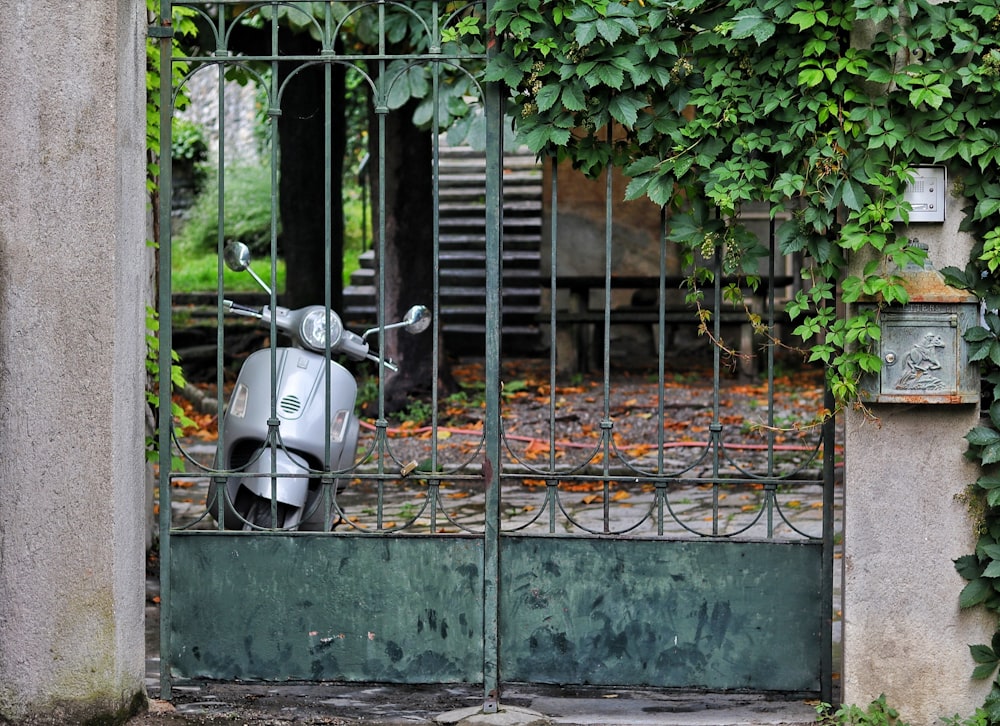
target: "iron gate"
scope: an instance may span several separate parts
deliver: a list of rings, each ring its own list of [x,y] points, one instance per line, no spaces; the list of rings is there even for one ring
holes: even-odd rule
[[[462,95],[483,150],[464,142],[457,169],[445,169],[449,133],[431,133],[434,213],[434,358],[466,376],[463,392],[445,394],[435,365],[425,424],[417,429],[395,422],[376,393],[377,413],[366,419],[352,467],[319,469],[333,532],[223,531],[209,518],[200,499],[178,493],[234,473],[215,468],[215,447],[170,434],[170,392],[160,394],[161,679],[166,698],[175,679],[312,680],[483,684],[486,703],[494,705],[503,682],[620,685],[831,693],[834,424],[806,425],[829,405],[818,376],[805,388],[782,381],[776,340],[782,296],[798,282],[793,262],[778,257],[765,213],[759,236],[771,246],[761,285],[737,310],[723,302],[721,258],[698,311],[692,311],[677,287],[684,278],[668,238],[669,219],[644,226],[650,240],[623,254],[621,229],[637,219],[617,206],[622,189],[610,172],[595,188],[557,165],[515,169],[504,149],[500,89],[471,81],[478,96]],[[272,139],[282,110],[278,66],[285,62],[347,68],[372,95],[377,259],[385,258],[386,116],[398,104],[396,83],[427,84],[430,128],[443,129],[438,100],[454,73],[472,79],[486,52],[459,48],[441,34],[485,5],[344,0],[330,3],[184,3],[199,19],[202,51],[171,58],[169,22],[161,21],[150,34],[162,38],[163,149],[169,149],[176,91],[203,73],[218,80],[219,256],[227,239],[223,189],[228,172],[225,77],[237,67],[254,79]],[[171,166],[165,156],[162,167],[160,310],[172,308]],[[226,294],[218,266],[216,389],[222,403],[231,338],[219,301]],[[231,30],[242,22],[265,29],[269,50],[248,57],[229,47]],[[257,162],[271,170],[271,253],[276,258],[278,144],[270,143]],[[283,23],[314,35],[315,55],[290,54],[278,45]],[[389,34],[391,14],[404,14],[426,36],[419,43]],[[546,220],[532,245],[518,214],[527,206]],[[161,367],[168,369],[175,325],[165,315],[161,325]],[[448,175],[465,177],[478,164],[480,191],[455,192]],[[537,194],[504,195],[518,173],[537,180]],[[384,272],[374,269],[372,318],[386,295]],[[539,294],[527,313],[516,300],[527,286]],[[448,300],[472,290],[479,307]],[[449,361],[443,349],[461,343],[462,359]],[[341,42],[364,26],[365,41]],[[339,478],[351,481],[341,493],[331,484]],[[456,282],[447,270],[462,259]]]

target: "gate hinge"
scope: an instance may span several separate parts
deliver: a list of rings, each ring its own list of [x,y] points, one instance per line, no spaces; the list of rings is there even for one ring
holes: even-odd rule
[[[173,26],[149,25],[147,35],[151,38],[173,38],[174,34]]]

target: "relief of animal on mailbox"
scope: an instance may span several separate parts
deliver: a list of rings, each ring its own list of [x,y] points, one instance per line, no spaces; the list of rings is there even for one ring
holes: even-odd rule
[[[877,345],[882,370],[876,375],[867,375],[859,382],[863,401],[874,403],[902,403],[953,404],[976,403],[980,400],[979,368],[969,361],[968,345],[964,338],[965,331],[979,325],[980,305],[976,298],[963,291],[947,286],[940,275],[932,269],[905,273],[910,300],[908,304],[883,307],[878,316],[882,336]],[[872,304],[860,304],[859,309],[874,308]]]

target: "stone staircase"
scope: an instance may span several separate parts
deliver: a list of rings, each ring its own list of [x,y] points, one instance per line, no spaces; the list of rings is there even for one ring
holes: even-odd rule
[[[439,162],[439,298],[438,311],[447,349],[450,353],[483,354],[487,322],[485,318],[485,159],[483,154],[466,147],[442,147]],[[540,276],[539,261],[542,226],[542,170],[531,153],[511,153],[504,157],[503,194],[502,332],[504,351],[511,353],[530,353],[537,347],[538,329],[536,318],[540,309]],[[362,254],[361,268],[354,273],[344,292],[344,316],[347,321],[370,321],[375,319],[376,281],[373,250]]]

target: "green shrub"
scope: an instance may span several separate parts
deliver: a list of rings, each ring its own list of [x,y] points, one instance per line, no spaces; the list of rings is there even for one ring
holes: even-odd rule
[[[173,244],[173,290],[180,292],[216,290],[218,269],[217,247],[218,241],[218,181],[215,172],[209,172],[200,192],[174,237]],[[225,178],[225,202],[224,240],[240,240],[250,246],[255,262],[252,268],[267,281],[270,275],[271,178],[269,168],[265,166],[235,165],[228,168]],[[347,186],[344,191],[343,207],[345,223],[344,251],[344,285],[348,285],[351,272],[359,267],[358,257],[371,244],[371,209],[362,202],[362,196],[366,191],[357,186]],[[231,273],[227,269],[225,290],[259,290],[248,275]],[[284,290],[284,263],[279,257],[277,290]]]
[[[207,146],[203,127],[195,122],[175,117],[172,121],[172,139],[171,154],[174,162],[204,162],[207,155]]]
[[[817,717],[817,723],[821,726],[909,726],[906,722],[900,720],[898,712],[887,704],[885,694],[868,704],[867,710],[856,705],[848,704],[841,705],[836,711],[830,704],[821,703],[816,707]]]
[[[271,171],[266,165],[239,164],[228,167],[223,178],[224,184],[224,239],[242,241],[250,247],[256,257],[269,256],[271,247]],[[218,174],[211,171],[201,193],[197,197],[176,237],[175,245],[188,253],[215,252],[218,239]]]

